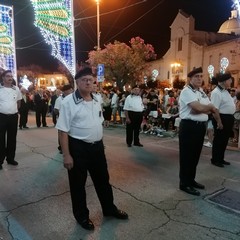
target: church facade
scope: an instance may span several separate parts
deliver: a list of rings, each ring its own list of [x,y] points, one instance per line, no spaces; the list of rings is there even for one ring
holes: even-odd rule
[[[164,56],[160,59],[150,63],[150,71],[157,70],[159,73],[157,80],[168,80],[171,84],[175,78],[178,78],[187,81],[187,73],[195,67],[203,66],[203,78],[206,85],[210,82],[212,76],[219,72],[223,72],[227,71],[231,73],[234,78],[233,87],[240,86],[240,21],[237,15],[237,11],[233,10],[230,19],[224,22],[217,33],[213,32],[208,32],[195,30],[195,19],[181,10],[178,13],[170,28],[171,28],[170,47]]]

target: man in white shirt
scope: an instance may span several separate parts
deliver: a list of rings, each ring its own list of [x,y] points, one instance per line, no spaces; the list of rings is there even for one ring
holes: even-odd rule
[[[2,80],[2,84],[0,84],[0,170],[2,169],[2,165],[6,157],[8,164],[14,165],[18,165],[18,161],[15,161],[16,141],[17,134],[18,118],[18,111],[22,97],[21,93],[18,87],[13,85],[13,76],[11,71],[8,70],[3,72],[1,76]]]
[[[218,86],[211,92],[211,102],[219,111],[221,119],[223,125],[223,129],[219,129],[215,120],[213,119],[212,121],[214,129],[214,134],[212,150],[212,156],[211,163],[218,167],[224,167],[224,165],[230,165],[230,162],[224,160],[225,151],[230,137],[231,136],[234,122],[234,118],[233,114],[234,114],[236,108],[234,100],[230,94],[227,89],[231,86],[232,78],[231,74],[227,73],[223,74],[219,73],[211,80]]]
[[[127,219],[128,217],[127,213],[118,209],[114,204],[112,188],[109,182],[109,176],[102,138],[103,138],[103,129],[102,125],[103,119],[102,110],[100,102],[92,95],[94,78],[91,68],[84,68],[77,73],[75,77],[77,89],[75,92],[67,96],[62,103],[59,116],[56,127],[60,132],[60,141],[63,154],[64,166],[68,171],[70,190],[72,202],[73,215],[79,224],[84,228],[88,230],[94,230],[94,225],[89,216],[89,210],[87,206],[85,186],[88,173],[89,172],[102,207],[103,216],[109,216],[120,219]]]
[[[132,90],[132,94],[129,95],[126,99],[124,105],[124,109],[126,117],[126,142],[128,147],[132,147],[132,141],[135,147],[136,146],[142,147],[144,146],[140,143],[139,136],[140,129],[143,118],[143,111],[144,107],[142,99],[140,95],[140,90],[138,86],[134,86]]]
[[[179,135],[179,151],[180,169],[179,174],[180,180],[179,189],[189,194],[199,196],[200,192],[196,189],[203,189],[206,187],[195,180],[196,175],[197,167],[202,149],[204,138],[206,131],[206,125],[208,118],[208,114],[212,113],[214,117],[218,120],[217,126],[222,129],[222,126],[218,111],[210,101],[208,97],[201,88],[203,80],[202,75],[203,70],[200,66],[199,68],[195,68],[190,72],[188,74],[189,79],[189,83],[181,92],[179,99],[179,112],[181,120],[180,124]]]

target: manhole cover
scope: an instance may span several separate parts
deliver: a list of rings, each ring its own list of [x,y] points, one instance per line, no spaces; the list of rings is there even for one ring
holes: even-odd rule
[[[239,213],[240,213],[240,192],[235,191],[227,189],[225,190],[215,194],[208,198],[211,201],[219,205],[235,211]]]

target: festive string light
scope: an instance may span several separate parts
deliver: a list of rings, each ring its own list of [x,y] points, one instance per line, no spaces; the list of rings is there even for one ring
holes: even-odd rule
[[[0,6],[0,67],[6,70],[11,70],[15,79],[16,79],[17,74],[16,73],[16,63],[15,50],[14,31],[13,18],[12,16],[13,8],[9,6],[1,5]]]
[[[41,33],[43,36],[46,43],[52,46],[52,55],[65,65],[65,66],[70,72],[74,76],[76,71],[75,62],[75,54],[74,37],[73,14],[73,7],[72,0],[31,0],[34,9],[35,15],[35,26],[39,28]]]

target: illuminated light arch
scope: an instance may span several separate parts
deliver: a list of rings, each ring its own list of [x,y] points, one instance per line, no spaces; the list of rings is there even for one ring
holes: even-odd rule
[[[16,63],[16,54],[14,29],[13,9],[12,7],[3,5],[0,4],[0,68],[1,68],[5,70],[11,70],[15,79],[17,80],[17,75],[16,68],[17,70]]]
[[[31,0],[32,4],[34,8],[35,16],[35,26],[39,28],[42,35],[43,35],[44,39],[47,44],[51,45],[52,49],[52,55],[65,65],[65,66],[74,77],[76,69],[75,52],[74,25],[73,18],[73,4],[72,0]]]

